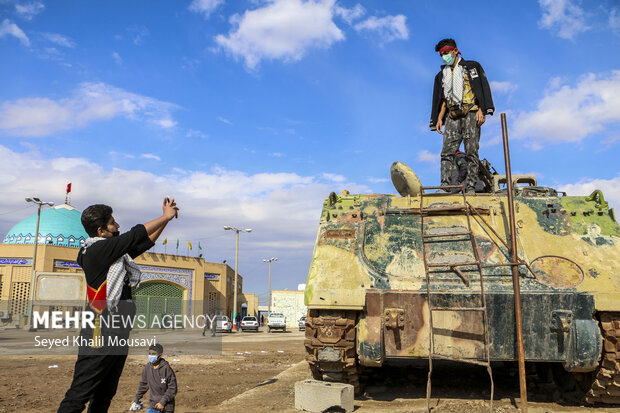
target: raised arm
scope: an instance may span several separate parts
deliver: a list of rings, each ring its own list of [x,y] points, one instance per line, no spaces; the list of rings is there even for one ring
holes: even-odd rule
[[[155,242],[159,237],[168,223],[173,219],[178,217],[178,213],[179,209],[176,205],[174,198],[171,199],[167,197],[164,199],[162,208],[163,212],[162,216],[158,218],[143,224],[151,241]]]

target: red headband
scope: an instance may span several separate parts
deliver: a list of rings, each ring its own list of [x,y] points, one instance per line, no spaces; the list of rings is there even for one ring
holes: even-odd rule
[[[443,46],[439,51],[440,55],[441,54],[446,51],[451,51],[457,48],[453,46]],[[460,51],[457,54],[461,55]]]

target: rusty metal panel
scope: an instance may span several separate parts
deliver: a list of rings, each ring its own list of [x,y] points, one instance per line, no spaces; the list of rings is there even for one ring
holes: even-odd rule
[[[428,344],[428,336],[426,328],[426,324],[428,319],[428,308],[425,300],[421,294],[408,291],[387,291],[383,293],[383,309],[377,314],[373,314],[385,319],[385,309],[398,310],[402,310],[403,314],[402,328],[388,328],[388,324],[384,323],[383,328],[385,352],[386,357],[420,357],[427,354]]]
[[[351,229],[329,229],[331,230],[327,230],[323,233],[323,237],[329,239],[340,239],[355,238],[355,230]]]

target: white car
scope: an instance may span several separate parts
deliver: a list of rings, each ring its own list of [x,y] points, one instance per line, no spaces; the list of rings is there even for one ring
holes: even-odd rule
[[[216,317],[216,331],[221,332],[231,332],[233,326],[227,316],[219,315],[217,316]]]
[[[268,333],[270,333],[272,329],[280,329],[284,331],[282,332],[286,332],[286,317],[281,313],[273,313],[269,315],[268,320],[267,327],[268,325]]]
[[[241,331],[249,330],[253,330],[258,331],[259,325],[258,321],[257,321],[256,317],[251,316],[247,316],[242,318],[240,329],[241,327]]]
[[[299,329],[299,331],[305,331],[306,321],[307,317],[306,316],[302,316],[299,321],[298,323]]]

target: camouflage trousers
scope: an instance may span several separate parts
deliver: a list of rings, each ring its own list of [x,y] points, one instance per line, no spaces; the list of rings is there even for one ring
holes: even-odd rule
[[[471,111],[465,117],[454,119],[447,117],[443,138],[443,145],[441,155],[441,186],[452,185],[451,179],[452,171],[455,166],[455,154],[458,149],[463,141],[467,164],[467,177],[465,183],[465,187],[467,191],[474,191],[475,183],[478,177],[479,163],[479,158],[478,154],[480,135],[480,128],[477,124],[476,117],[476,111]]]

